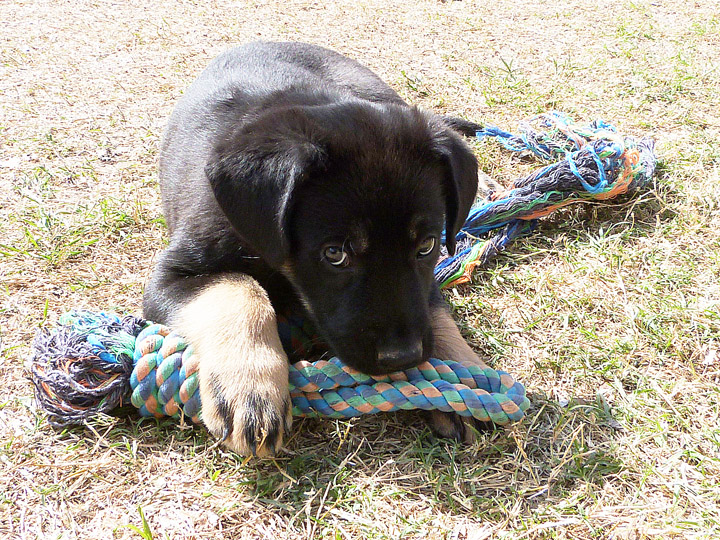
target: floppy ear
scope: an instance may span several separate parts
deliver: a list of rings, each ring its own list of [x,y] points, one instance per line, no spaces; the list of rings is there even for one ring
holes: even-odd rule
[[[468,146],[458,135],[448,128],[444,127],[434,135],[434,151],[445,164],[446,173],[444,179],[444,185],[446,205],[446,246],[450,255],[455,254],[455,237],[464,224],[468,214],[475,200],[478,186],[478,169],[477,160]]]
[[[287,233],[285,225],[296,187],[321,160],[322,150],[310,141],[301,128],[303,122],[296,113],[286,115],[277,116],[271,121],[261,121],[237,131],[215,149],[213,156],[206,165],[205,172],[220,207],[245,245],[261,257],[273,268],[279,268],[287,256],[289,247]]]

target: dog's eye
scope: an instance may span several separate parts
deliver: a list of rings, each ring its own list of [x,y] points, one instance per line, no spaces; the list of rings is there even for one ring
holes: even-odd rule
[[[419,246],[417,253],[418,258],[425,257],[431,254],[434,249],[436,243],[436,239],[433,235],[424,240]]]
[[[347,253],[342,246],[333,245],[325,247],[322,253],[325,260],[334,266],[341,267],[347,266],[349,263],[349,257]]]

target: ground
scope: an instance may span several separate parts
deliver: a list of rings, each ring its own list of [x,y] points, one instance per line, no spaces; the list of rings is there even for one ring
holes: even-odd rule
[[[532,2],[527,0],[453,1],[244,2],[37,0],[0,2],[0,389],[0,536],[7,538],[318,538],[459,539],[720,538],[720,290],[720,174],[720,11],[715,0],[671,0]],[[447,293],[468,342],[493,366],[509,371],[525,383],[534,404],[525,421],[512,428],[484,434],[470,447],[435,439],[413,414],[385,414],[351,422],[297,420],[285,453],[273,461],[244,460],[219,448],[203,430],[168,422],[108,417],[86,428],[53,431],[35,407],[26,369],[34,333],[74,306],[139,314],[143,285],[166,236],[156,175],[157,146],[172,105],[210,58],[229,47],[253,39],[302,40],[333,48],[367,64],[413,104],[514,129],[518,120],[549,109],[560,109],[583,121],[600,117],[614,122],[622,133],[654,136],[663,162],[654,184],[646,193],[622,203],[570,208],[545,221],[535,235],[520,242],[470,283]],[[510,157],[490,142],[474,143],[483,170],[504,184],[537,165]]]

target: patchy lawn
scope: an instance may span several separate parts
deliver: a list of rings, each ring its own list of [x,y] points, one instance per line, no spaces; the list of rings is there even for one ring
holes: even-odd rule
[[[0,536],[10,538],[238,538],[327,539],[720,538],[720,172],[720,13],[715,2],[670,0],[534,2],[523,0],[468,1],[246,2],[167,1],[157,8],[144,1],[8,0],[0,4],[0,389]],[[85,429],[53,432],[34,405],[25,367],[34,333],[73,306],[139,313],[142,288],[165,237],[155,170],[158,141],[175,100],[212,57],[234,44],[256,39],[302,40],[334,48],[367,64],[414,104],[514,129],[518,120],[549,109],[563,110],[581,121],[600,117],[615,123],[623,134],[654,135],[664,162],[652,190],[623,204],[573,207],[546,220],[535,235],[520,242],[470,283],[447,293],[466,336],[489,363],[512,373],[527,386],[534,405],[525,422],[510,429],[486,434],[472,447],[436,440],[413,414],[385,414],[350,422],[297,420],[285,454],[273,461],[244,460],[215,447],[205,432],[166,421],[107,418]],[[537,165],[507,155],[492,142],[474,143],[483,170],[504,184]]]

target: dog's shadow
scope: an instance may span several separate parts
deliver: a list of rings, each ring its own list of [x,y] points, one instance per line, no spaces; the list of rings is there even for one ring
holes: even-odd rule
[[[174,419],[114,419],[89,429],[75,428],[57,436],[73,449],[79,444],[92,448],[95,454],[124,456],[114,468],[126,469],[129,481],[139,475],[149,479],[135,489],[136,505],[161,504],[154,500],[155,487],[181,489],[184,497],[209,497],[208,504],[228,529],[241,526],[239,508],[251,508],[254,514],[269,514],[282,521],[288,529],[311,530],[317,533],[346,529],[371,537],[402,528],[421,530],[436,516],[448,524],[454,520],[500,527],[529,518],[539,507],[566,499],[570,494],[603,486],[607,478],[626,468],[618,440],[623,431],[621,421],[612,416],[609,405],[597,397],[577,398],[563,406],[538,393],[529,394],[533,405],[521,423],[478,433],[476,441],[470,444],[435,438],[416,411],[375,414],[351,420],[297,419],[281,456],[266,460],[248,459],[223,449],[204,429],[180,424]]]
[[[572,492],[590,485],[602,486],[607,477],[623,469],[623,460],[615,442],[622,429],[620,422],[611,416],[607,405],[596,399],[577,399],[563,407],[541,395],[532,395],[533,406],[523,423],[478,434],[476,441],[470,444],[438,439],[424,426],[420,416],[412,412],[382,414],[350,421],[300,420],[288,445],[288,454],[272,462],[255,461],[247,464],[241,474],[247,475],[247,493],[269,510],[280,511],[291,522],[310,518],[321,526],[337,522],[357,522],[369,521],[367,507],[378,506],[377,522],[366,524],[381,531],[388,520],[403,520],[409,525],[416,519],[426,519],[430,513],[499,524],[531,515],[540,505],[565,498]]]

